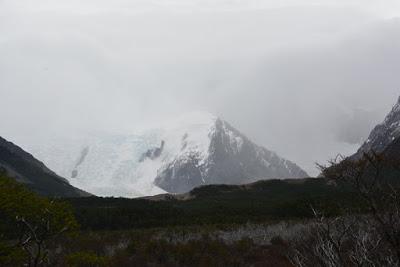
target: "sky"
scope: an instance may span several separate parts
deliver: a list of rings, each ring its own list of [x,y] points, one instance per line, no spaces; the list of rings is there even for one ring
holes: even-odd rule
[[[207,110],[226,120],[254,141],[297,163],[311,174],[316,175],[315,162],[323,163],[339,153],[350,154],[356,150],[375,124],[381,122],[400,94],[400,18],[400,2],[389,0],[327,0],[323,1],[297,0],[78,0],[0,0],[0,135],[23,146],[50,136],[67,136],[96,131],[123,134],[130,134],[141,128],[153,126],[166,119],[192,110]]]

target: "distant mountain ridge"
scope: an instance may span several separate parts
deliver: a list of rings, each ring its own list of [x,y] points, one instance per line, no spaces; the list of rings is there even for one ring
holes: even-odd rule
[[[67,180],[59,176],[49,169],[41,162],[36,159],[30,154],[26,152],[21,148],[1,137],[0,138],[0,169],[6,172],[7,175],[13,178],[17,181],[24,184],[32,190],[41,195],[55,197],[76,197],[89,196],[91,195],[70,185]]]
[[[295,164],[280,157],[275,153],[253,143],[245,136],[221,119],[207,112],[192,112],[168,122],[158,128],[149,130],[133,135],[98,136],[75,142],[52,142],[28,149],[59,174],[68,178],[73,185],[98,195],[107,196],[139,197],[167,193],[185,193],[198,186],[212,184],[243,184],[265,179],[296,178],[308,177],[307,173]]]
[[[364,143],[353,157],[357,158],[361,157],[364,152],[368,152],[373,151],[380,153],[384,151],[393,141],[400,137],[400,96],[398,100],[382,123],[379,124],[373,129],[365,143]]]

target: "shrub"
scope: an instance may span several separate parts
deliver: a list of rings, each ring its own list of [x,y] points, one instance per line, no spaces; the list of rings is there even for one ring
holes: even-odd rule
[[[66,261],[69,267],[98,267],[107,266],[107,259],[108,258],[99,256],[92,252],[77,252],[79,253],[74,253],[66,257]]]
[[[77,228],[77,224],[70,208],[67,204],[41,197],[32,192],[27,190],[23,185],[19,184],[10,178],[6,177],[4,173],[0,173],[0,242],[2,247],[0,255],[0,264],[6,265],[10,260],[23,261],[24,265],[33,266],[38,266],[50,263],[49,255],[48,242],[52,239]]]

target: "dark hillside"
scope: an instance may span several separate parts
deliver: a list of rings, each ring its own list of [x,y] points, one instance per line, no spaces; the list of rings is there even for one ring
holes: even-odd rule
[[[185,195],[166,195],[144,199],[102,198],[94,197],[69,200],[75,208],[78,220],[83,228],[95,230],[111,230],[137,228],[159,227],[183,225],[219,224],[245,223],[251,221],[255,222],[269,220],[291,219],[312,217],[310,206],[311,204],[323,210],[328,214],[339,214],[341,205],[356,206],[358,202],[349,189],[343,186],[330,185],[324,178],[309,178],[300,180],[276,180],[262,181],[247,185],[236,186],[232,185],[210,185],[197,188]]]
[[[0,137],[0,168],[17,181],[26,185],[28,188],[37,193],[44,196],[55,197],[77,197],[88,196],[91,195],[70,185],[67,180],[57,175],[46,167],[43,163],[35,159],[33,156],[14,144]]]

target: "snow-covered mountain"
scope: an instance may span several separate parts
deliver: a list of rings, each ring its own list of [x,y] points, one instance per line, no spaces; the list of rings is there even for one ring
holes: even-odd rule
[[[373,129],[368,138],[355,155],[355,157],[359,157],[365,152],[373,151],[378,152],[382,152],[395,140],[400,137],[400,97],[397,102],[381,124],[379,124]]]
[[[122,136],[98,136],[77,140],[47,142],[45,145],[39,144],[27,147],[34,155],[46,163],[49,167],[60,175],[67,178],[73,185],[86,190],[97,195],[106,196],[114,196],[135,197],[153,195],[167,192],[174,193],[186,192],[200,185],[213,184],[241,184],[263,179],[278,178],[292,178],[307,177],[306,173],[295,164],[262,147],[256,145],[226,122],[208,113],[200,112],[194,112],[186,115],[157,129],[148,130],[136,135]]]

